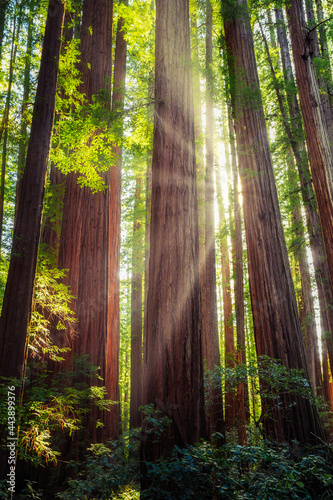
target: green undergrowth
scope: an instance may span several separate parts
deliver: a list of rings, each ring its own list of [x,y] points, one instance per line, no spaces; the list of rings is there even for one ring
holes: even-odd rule
[[[139,453],[140,433],[134,431],[130,436],[125,453],[123,440],[115,442],[110,446],[95,445],[90,448],[87,460],[78,464],[70,464],[79,471],[75,479],[68,480],[66,491],[57,494],[56,498],[64,500],[113,499],[161,499],[165,500],[180,499],[254,499],[329,499],[333,497],[333,471],[329,450],[316,448],[300,451],[294,442],[293,447],[262,440],[256,445],[241,446],[231,443],[218,448],[205,441],[186,449],[174,448],[172,457],[161,459],[153,463],[146,463],[150,485],[148,489],[140,494],[140,470]]]

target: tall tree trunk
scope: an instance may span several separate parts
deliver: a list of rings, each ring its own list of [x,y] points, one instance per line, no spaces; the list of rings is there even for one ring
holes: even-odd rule
[[[221,173],[219,168],[219,174],[216,179],[218,207],[219,211],[219,224],[221,255],[222,281],[223,314],[224,322],[225,354],[225,364],[226,368],[233,368],[235,365],[235,355],[234,334],[232,320],[232,303],[230,277],[230,269],[229,248],[227,235],[228,235],[221,185],[222,185]],[[235,394],[232,388],[226,383],[225,390],[225,422],[226,430],[230,431],[235,424]]]
[[[330,95],[329,86],[330,82],[326,75],[323,74],[322,68],[315,70],[320,91],[319,93],[321,102],[321,105],[326,124],[327,132],[331,148],[331,154],[333,154],[333,116],[332,99]],[[320,61],[322,57],[320,49],[317,28],[317,21],[314,14],[314,4],[313,0],[305,0],[307,22],[306,27],[308,34],[309,40],[311,40],[311,47],[313,51],[313,57]],[[333,175],[333,171],[331,171],[331,175]]]
[[[120,323],[119,297],[120,281],[119,274],[120,270],[121,216],[121,181],[122,159],[122,149],[116,145],[113,149],[113,155],[118,159],[110,171],[109,190],[109,235],[108,290],[108,330],[106,378],[105,380],[108,398],[114,401],[119,401],[119,357]],[[112,107],[112,111],[114,115],[123,111],[124,104],[126,69],[127,45],[124,35],[124,22],[122,18],[118,21],[115,52]],[[106,428],[106,435],[113,438],[117,436],[119,431],[120,409],[119,405],[114,406],[114,410],[110,413],[109,424]],[[122,0],[123,4],[128,5],[128,0]],[[110,39],[107,35],[106,42],[110,44]],[[121,134],[123,123],[121,120]]]
[[[18,14],[14,17],[10,59],[8,81],[5,106],[0,128],[0,143],[3,139],[2,150],[1,170],[0,193],[0,248],[3,234],[4,199],[5,193],[5,178],[6,172],[7,150],[8,135],[9,115],[10,111],[12,90],[14,71],[18,43],[17,43],[22,21],[22,5]]]
[[[202,316],[202,354],[208,371],[220,366],[219,340],[218,331],[215,254],[215,228],[214,205],[214,119],[213,100],[213,75],[212,66],[213,62],[212,47],[212,6],[210,0],[206,0],[206,137],[205,141],[206,149],[205,201],[205,223],[204,268],[202,274],[201,294]],[[218,383],[217,387],[210,387],[208,391],[208,405],[206,417],[208,430],[211,433],[223,431],[223,407],[221,387]]]
[[[306,348],[309,372],[311,382],[314,393],[317,394],[317,387],[322,385],[317,333],[311,281],[308,260],[306,252],[304,230],[299,197],[297,190],[297,182],[295,182],[295,175],[292,162],[288,165],[289,173],[288,171],[289,185],[291,192],[290,196],[292,213],[294,235],[296,242],[293,246],[293,251],[295,259],[298,264],[302,291],[300,309],[301,324]]]
[[[146,422],[143,426],[142,461],[151,460],[171,451],[175,443],[182,447],[197,442],[204,426],[203,376],[202,367],[198,242],[198,220],[195,159],[193,102],[190,63],[189,3],[182,0],[157,0],[156,7],[155,92],[155,113],[153,157],[149,283],[147,304],[146,347],[145,402],[153,404],[155,409],[172,420],[167,432],[168,436],[156,442],[153,433],[147,433]],[[143,476],[143,488],[147,483],[147,477]]]
[[[231,106],[227,104],[230,149],[231,155],[231,162],[233,178],[233,185],[234,195],[233,199],[234,219],[235,232],[234,241],[234,283],[235,306],[236,320],[237,342],[237,362],[246,366],[246,349],[245,326],[244,284],[243,255],[243,246],[241,208],[240,200],[237,160],[234,131],[234,126],[232,116]],[[238,419],[238,438],[240,444],[245,444],[246,440],[246,423],[249,419],[249,394],[247,382],[239,384],[237,388],[236,411],[236,415]]]
[[[282,364],[288,368],[304,369],[305,377],[309,377],[304,346],[282,225],[261,98],[250,22],[247,5],[244,0],[237,0],[236,4],[226,4],[224,8],[224,22],[234,119],[242,187],[245,226],[248,256],[251,300],[257,353],[280,359]],[[265,433],[280,441],[295,439],[301,442],[312,442],[317,440],[314,436],[324,436],[317,411],[307,400],[295,395],[285,394],[280,397],[287,418],[283,418],[275,404],[269,408],[264,401],[262,417]]]
[[[205,170],[204,151],[203,116],[202,115],[202,97],[200,73],[199,44],[197,19],[193,17],[191,21],[192,33],[191,48],[192,46],[192,59],[195,70],[193,73],[193,89],[194,111],[194,123],[196,162],[196,174],[198,202],[198,223],[199,245],[199,274],[201,301],[201,314],[203,319],[206,301],[205,296],[205,268],[206,264],[205,255],[205,220],[206,212],[205,208],[206,204],[205,199],[205,182],[206,174]],[[207,434],[203,437],[208,438],[210,431],[210,425],[208,412],[206,407],[206,426]],[[206,406],[208,406],[207,397],[206,400]],[[205,360],[205,355],[203,352],[203,357]]]
[[[0,0],[0,60],[2,63],[2,47],[4,34],[4,30],[6,17],[6,11],[10,0]]]
[[[306,26],[302,2],[298,0],[292,0],[287,12],[295,66],[297,86],[298,88],[311,170],[313,183],[317,201],[320,224],[325,230],[322,235],[331,287],[333,286],[333,189],[332,178],[333,160],[324,116],[322,108],[319,90],[314,65],[314,50],[311,35]]]
[[[100,367],[100,375],[105,381],[108,399],[119,402],[117,371],[113,374],[114,392],[110,391],[108,372],[112,357],[106,354],[110,341],[108,319],[112,302],[108,292],[108,280],[109,252],[116,248],[115,254],[118,255],[119,249],[118,239],[114,238],[111,232],[109,237],[109,227],[117,231],[117,220],[111,225],[109,219],[109,198],[113,189],[111,182],[108,190],[94,194],[89,188],[77,186],[77,174],[72,173],[67,176],[64,200],[62,226],[59,249],[58,267],[69,270],[65,280],[75,298],[71,306],[78,320],[77,327],[78,335],[71,344],[72,350],[67,361],[70,366],[73,354],[85,353],[90,355],[90,361],[96,366]],[[111,48],[112,32],[112,1],[103,0],[97,3],[90,0],[85,0],[83,4],[83,14],[81,32],[81,61],[82,83],[80,88],[89,102],[102,89],[106,88],[109,96],[111,92],[110,85],[112,69],[112,52]],[[112,405],[110,412],[101,416],[96,407],[92,408],[86,431],[89,441],[95,441],[104,437],[113,438],[117,437],[119,424],[119,405]],[[104,419],[105,427],[96,429],[97,418]],[[114,197],[120,198],[120,185],[116,183]],[[114,340],[112,355],[117,358],[117,340]],[[117,338],[117,323],[111,334]],[[116,420],[112,434],[110,430],[112,419]],[[104,174],[105,182],[109,184],[110,175]],[[62,369],[67,366],[62,362]],[[113,167],[113,172],[118,167]],[[115,316],[117,322],[117,310]]]
[[[306,152],[301,121],[301,116],[296,95],[296,88],[294,80],[286,31],[284,25],[282,9],[276,9],[275,12],[277,24],[277,28],[283,68],[287,86],[295,88],[295,92],[287,95],[287,99],[291,124],[289,128],[288,121],[277,86],[276,89],[281,112],[287,133],[294,155],[300,178],[302,199],[303,201],[308,231],[310,239],[310,245],[315,273],[323,331],[327,338],[327,344],[330,360],[330,365],[333,366],[333,301],[326,260],[323,249],[322,237],[317,210],[316,202],[312,184],[311,174]]]
[[[53,123],[57,79],[62,27],[64,15],[64,4],[59,1],[53,0],[50,2],[46,25],[38,83],[25,169],[22,184],[21,196],[18,208],[17,221],[13,237],[13,243],[8,276],[0,322],[0,377],[24,377],[27,349],[27,331],[29,326],[40,236],[45,184]],[[6,466],[1,462],[0,469],[2,474],[6,477]]]
[[[308,261],[304,244],[304,230],[301,212],[301,207],[298,192],[298,181],[295,174],[292,160],[288,160],[288,175],[290,194],[291,210],[295,237],[298,243],[292,246],[295,259],[299,266],[302,290],[302,298],[300,308],[300,314],[303,333],[306,347],[309,372],[314,392],[316,393],[316,387],[321,385],[321,375],[316,325],[310,275]],[[284,107],[277,80],[267,40],[261,25],[260,26],[261,32],[265,47],[266,52],[270,67],[279,106],[288,138],[292,144],[296,160],[299,164],[298,169],[303,173],[306,158],[300,142],[299,138],[295,137],[291,128],[288,123],[287,113]],[[296,95],[288,98],[289,104],[289,111],[292,119],[295,120],[294,128],[300,133],[299,125],[296,121],[300,118],[297,112],[298,106]],[[290,75],[289,66],[287,71]]]
[[[142,404],[143,360],[142,323],[142,289],[143,267],[142,209],[141,207],[142,189],[142,178],[138,176],[136,180],[135,203],[134,210],[133,233],[132,280],[131,305],[131,386],[130,409],[130,427],[135,428],[141,426],[141,413],[138,409]]]
[[[21,186],[21,182],[24,170],[25,161],[28,137],[27,131],[28,107],[30,92],[30,85],[31,59],[33,40],[33,28],[36,11],[36,0],[31,0],[29,9],[30,13],[28,25],[24,72],[23,87],[23,93],[21,117],[20,135],[18,156],[17,163],[17,172],[16,195],[16,201],[15,216],[16,214]]]
[[[332,71],[328,46],[328,42],[326,30],[322,0],[316,0],[317,13],[318,23],[322,23],[318,26],[319,36],[319,40],[321,52],[321,58],[325,61],[326,65],[325,71],[326,81],[330,96],[332,93]],[[331,103],[333,101],[330,99]]]

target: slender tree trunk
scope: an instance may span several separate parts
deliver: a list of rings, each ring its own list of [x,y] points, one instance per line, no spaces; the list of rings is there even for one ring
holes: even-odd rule
[[[50,4],[46,24],[40,69],[29,143],[17,216],[17,221],[13,237],[13,243],[8,276],[0,322],[0,377],[24,377],[27,352],[27,334],[30,318],[40,236],[45,184],[53,123],[57,79],[62,27],[64,15],[64,5],[61,1],[52,0]],[[5,465],[1,462],[0,467],[1,473],[5,478],[7,471]]]
[[[20,31],[22,18],[22,7],[21,7],[17,16],[14,17],[11,51],[8,80],[7,91],[5,106],[0,129],[0,143],[3,139],[2,150],[1,170],[0,193],[0,247],[3,234],[4,198],[5,192],[5,180],[6,170],[7,152],[8,132],[9,116],[11,104],[11,100],[13,80],[17,49],[18,36]]]
[[[195,151],[196,153],[196,174],[198,201],[198,223],[199,245],[199,274],[201,301],[201,314],[203,319],[206,301],[205,296],[205,268],[206,264],[205,255],[205,220],[206,212],[205,208],[206,204],[205,199],[205,177],[206,179],[204,156],[204,141],[202,111],[202,96],[200,74],[199,43],[198,35],[197,20],[192,18],[191,24],[192,28],[192,59],[195,70],[193,73],[193,88],[194,110]],[[208,414],[208,406],[207,397],[205,397],[206,403],[206,425],[207,435],[201,437],[208,438],[210,431],[210,418]],[[204,369],[208,368],[205,363]],[[204,352],[203,356],[205,360]]]
[[[328,42],[326,30],[322,0],[316,0],[317,11],[317,15],[318,23],[322,23],[318,26],[319,36],[319,40],[321,52],[321,58],[325,61],[326,65],[325,72],[326,81],[330,96],[332,95],[332,86],[333,88],[332,79],[332,71],[328,46]],[[332,98],[330,98],[330,102],[332,102]]]
[[[234,277],[235,283],[234,287],[236,320],[237,342],[237,362],[246,366],[246,349],[245,326],[244,284],[243,255],[243,246],[241,208],[240,200],[237,160],[234,131],[234,127],[230,105],[227,106],[230,148],[234,195],[233,199],[234,219],[235,230],[234,243]],[[239,444],[245,444],[246,440],[246,423],[249,419],[249,395],[247,383],[240,383],[237,388],[236,413],[238,420],[238,434]]]
[[[217,194],[219,213],[219,226],[220,234],[221,256],[222,278],[223,315],[224,321],[225,353],[225,364],[226,368],[233,368],[235,365],[235,355],[234,334],[232,320],[232,304],[230,278],[230,269],[229,248],[227,234],[228,234],[221,186],[222,182],[220,169],[217,181]],[[225,392],[225,422],[226,430],[230,431],[235,424],[235,394],[232,388],[226,383]]]
[[[141,454],[142,463],[171,452],[174,444],[183,447],[198,441],[204,425],[203,377],[202,368],[198,238],[198,214],[197,205],[193,103],[190,62],[189,3],[182,0],[156,1],[155,98],[155,113],[153,159],[149,284],[147,304],[146,361],[145,402],[153,404],[155,409],[172,420],[167,432],[168,436],[156,441],[153,433],[147,433],[147,421],[143,426],[144,437]],[[143,473],[142,487],[147,486],[147,479]]]
[[[28,105],[30,93],[30,82],[31,60],[33,37],[33,27],[36,10],[36,0],[31,0],[29,9],[30,13],[27,36],[27,42],[25,58],[25,63],[23,85],[23,94],[21,118],[20,136],[17,166],[16,200],[15,217],[17,209],[21,186],[21,181],[23,176],[25,161],[28,138],[27,129],[27,123]]]
[[[318,84],[320,90],[319,95],[320,95],[321,105],[326,124],[327,132],[331,148],[331,154],[333,154],[333,118],[332,99],[329,92],[329,77],[323,75],[322,69],[316,71]],[[314,5],[313,0],[305,0],[307,24],[307,29],[309,41],[311,40],[311,47],[313,51],[313,56],[318,60],[322,59],[319,43],[318,34],[316,27],[317,23],[314,13]],[[333,171],[331,171],[331,175],[333,175]]]
[[[138,409],[143,403],[142,395],[143,369],[142,315],[142,289],[143,267],[142,208],[141,209],[142,186],[142,177],[137,177],[136,182],[135,203],[134,210],[133,233],[132,279],[131,308],[131,387],[130,410],[130,427],[135,428],[141,426],[141,413]]]
[[[108,280],[108,329],[106,383],[108,398],[114,401],[119,401],[119,351],[120,329],[119,291],[120,287],[119,274],[120,269],[121,217],[121,181],[122,159],[122,149],[117,145],[113,150],[113,154],[117,159],[116,164],[110,169],[109,194],[109,257]],[[118,22],[115,52],[112,106],[113,114],[121,113],[124,106],[125,83],[126,71],[127,43],[124,36],[124,23],[122,18]],[[110,414],[109,425],[109,430],[106,426],[107,435],[115,438],[118,434],[120,415],[120,409],[118,404]],[[128,4],[127,0],[121,0],[126,5]],[[110,38],[106,37],[106,42],[110,42]],[[121,121],[121,136],[123,123]]]
[[[2,47],[4,34],[4,30],[6,17],[6,11],[9,4],[9,0],[0,0],[0,61],[2,61]]]
[[[220,359],[217,312],[215,251],[215,228],[214,205],[214,114],[213,106],[212,41],[212,8],[210,0],[206,0],[206,7],[206,128],[206,137],[205,141],[206,149],[205,203],[205,243],[204,247],[205,257],[202,279],[201,290],[202,320],[202,346],[203,358],[206,364],[206,369],[211,370],[220,366]],[[223,406],[221,385],[210,387],[207,395],[209,400],[206,417],[209,433],[223,432]]]
[[[244,0],[237,0],[236,3],[226,4],[224,10],[224,21],[234,120],[242,188],[245,226],[248,256],[251,300],[257,353],[280,359],[282,364],[288,368],[304,369],[305,377],[309,377],[304,346],[282,225],[279,207],[259,86],[250,21],[247,6]],[[302,442],[312,442],[317,440],[314,436],[323,436],[321,425],[317,411],[306,399],[290,394],[281,395],[282,404],[287,418],[283,418],[275,404],[269,408],[264,401],[262,417],[265,433],[278,440],[296,439]]]
[[[322,108],[313,59],[314,51],[310,34],[306,27],[302,3],[300,0],[293,0],[287,10],[289,19],[289,27],[293,51],[297,85],[299,92],[302,113],[313,183],[317,201],[320,224],[325,230],[322,234],[331,288],[333,284],[333,191],[332,176],[333,160],[324,116]]]
[[[289,170],[288,174],[289,182],[289,186],[292,193],[290,196],[292,208],[293,230],[297,242],[293,246],[293,252],[297,263],[299,267],[299,272],[301,281],[302,297],[300,307],[300,313],[302,329],[306,348],[309,372],[311,382],[314,393],[317,394],[317,387],[322,385],[321,379],[321,375],[316,324],[310,273],[306,250],[304,243],[305,238],[299,197],[296,191],[297,185],[295,182],[295,174],[293,171],[293,165],[288,165]]]

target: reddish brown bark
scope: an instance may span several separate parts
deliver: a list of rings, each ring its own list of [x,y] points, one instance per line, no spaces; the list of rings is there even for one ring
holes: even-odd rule
[[[250,21],[246,2],[241,0],[224,6],[224,22],[233,111],[237,144],[237,149],[242,185],[244,216],[248,256],[250,289],[254,329],[257,353],[280,359],[282,364],[289,368],[302,368],[308,378],[305,348],[302,336],[285,241],[283,232],[264,116],[259,86]],[[316,409],[306,400],[290,394],[286,394],[281,396],[286,419],[275,405],[268,405],[264,400],[262,417],[265,433],[278,440],[296,439],[302,442],[311,442],[316,440],[315,436],[324,436]]]
[[[19,202],[7,283],[3,303],[0,325],[0,376],[21,378],[25,373],[25,369],[27,350],[27,331],[29,326],[40,236],[45,184],[54,115],[55,99],[62,28],[64,16],[64,4],[59,1],[51,0],[49,6],[46,24],[38,83],[25,169],[22,184],[21,196]],[[1,476],[6,477],[6,468],[0,457],[0,463]]]
[[[226,225],[226,220],[223,202],[221,186],[221,174],[217,179],[217,194],[219,213],[219,223],[220,235],[221,257],[222,279],[223,314],[224,324],[225,352],[225,364],[226,368],[233,368],[235,365],[235,352],[234,335],[232,319],[232,304],[230,278],[230,261],[229,256],[228,233]],[[226,430],[231,430],[235,425],[235,393],[226,383],[225,392],[225,420]]]
[[[25,172],[22,181],[22,196],[19,203],[16,228],[14,232],[11,259],[0,324],[1,352],[0,375],[8,377],[12,376],[21,377],[24,371],[27,329],[29,325],[39,241],[41,229],[41,223],[44,195],[44,190],[54,114],[54,107],[62,26],[64,14],[64,5],[59,1],[50,2],[50,8],[45,30],[44,42],[30,137],[27,155]]]
[[[301,122],[301,116],[296,96],[296,92],[286,32],[284,25],[282,9],[276,9],[275,11],[282,63],[286,81],[289,87],[294,86],[295,90],[288,99],[288,105],[291,122],[293,126],[289,128],[287,117],[283,107],[281,97],[278,96],[278,99],[286,130],[294,155],[300,179],[302,199],[303,201],[308,231],[310,239],[310,245],[315,272],[315,277],[317,286],[323,332],[327,338],[327,344],[331,366],[333,366],[333,344],[332,340],[333,324],[333,306],[332,293],[330,285],[326,260],[323,249],[322,238],[315,197],[312,184],[310,169],[307,158]]]
[[[233,120],[229,103],[227,106],[230,148],[233,183],[234,234],[233,239],[234,285],[235,305],[237,340],[237,360],[238,364],[246,365],[245,313],[244,298],[244,281],[243,258],[243,249],[242,222],[238,175],[236,148],[235,141]],[[249,400],[248,385],[245,383],[240,383],[237,387],[236,406],[235,410],[236,414],[238,434],[238,439],[240,444],[245,444],[246,440],[246,423],[249,419]]]
[[[108,336],[106,356],[107,362],[105,382],[109,399],[115,401],[119,401],[119,350],[120,328],[119,293],[120,281],[119,283],[120,260],[121,186],[122,152],[120,146],[113,147],[113,153],[117,159],[115,165],[110,169],[109,188],[109,251],[108,274]],[[126,64],[127,44],[124,36],[123,19],[118,21],[115,53],[114,72],[112,106],[112,111],[115,115],[123,110],[126,72]],[[107,436],[116,437],[119,431],[120,409],[118,404],[110,415],[108,426],[106,426]],[[111,43],[108,37],[106,42]],[[127,4],[126,0],[121,3]]]
[[[316,394],[317,386],[321,387],[321,374],[316,324],[311,282],[308,261],[304,244],[304,230],[301,212],[301,207],[298,191],[298,181],[294,169],[293,160],[288,160],[288,176],[290,192],[290,203],[292,215],[294,236],[299,242],[293,245],[293,251],[295,259],[298,264],[302,290],[302,296],[300,306],[300,317],[307,355],[309,373],[313,389]],[[269,48],[262,26],[260,25],[261,32],[265,47],[266,52],[270,67],[279,106],[288,137],[293,146],[295,158],[299,165],[298,167],[302,174],[306,160],[305,155],[301,151],[301,138],[298,138],[294,130],[300,129],[300,123],[295,125],[293,131],[288,123],[287,114],[280,92]],[[288,97],[290,115],[295,121],[300,118],[299,113],[297,113],[298,107],[296,96]],[[286,79],[291,76],[288,68],[286,71]],[[287,55],[283,54],[284,62],[286,66],[285,56]],[[279,37],[281,41],[281,32]]]
[[[181,0],[157,0],[156,7],[155,92],[155,113],[153,159],[149,283],[147,305],[146,357],[145,401],[172,419],[167,437],[155,442],[153,434],[147,434],[145,424],[143,428],[142,461],[149,460],[170,452],[175,443],[182,447],[196,442],[199,438],[204,425],[203,404],[203,388],[198,247],[198,221],[194,140],[194,127],[193,104],[190,63],[189,4]]]
[[[141,412],[137,409],[143,404],[142,394],[143,368],[142,315],[142,289],[143,267],[143,244],[142,221],[140,202],[142,195],[142,177],[137,177],[136,182],[135,203],[134,210],[133,233],[132,279],[131,302],[131,386],[130,409],[130,427],[135,428],[141,426]]]
[[[317,80],[320,91],[319,93],[321,102],[321,106],[326,125],[327,132],[331,148],[331,152],[333,155],[333,119],[332,98],[329,89],[329,80],[327,77],[327,71],[325,71],[326,75],[324,77],[322,68],[316,71],[317,76]],[[314,14],[314,7],[313,0],[305,0],[308,36],[310,36],[313,55],[318,61],[322,59],[321,50],[320,50],[317,26],[317,21]],[[324,27],[323,25],[319,25],[319,29]]]
[[[107,388],[107,397],[115,402],[119,400],[117,372],[116,367],[111,378],[107,369],[111,363],[118,364],[117,347],[117,313],[116,307],[117,296],[113,302],[108,295],[108,279],[109,255],[117,255],[118,244],[116,238],[108,240],[109,227],[117,231],[118,220],[114,220],[112,225],[109,219],[109,205],[110,191],[114,186],[111,182],[111,175],[104,174],[104,178],[110,189],[94,194],[88,187],[80,188],[77,183],[77,174],[72,173],[67,176],[64,200],[63,215],[58,264],[60,268],[69,269],[65,282],[70,288],[72,294],[76,297],[71,306],[78,320],[76,329],[78,334],[73,343],[69,359],[75,354],[85,353],[90,355],[89,360],[96,366],[100,366],[100,374]],[[88,101],[92,103],[92,97],[102,89],[106,89],[110,96],[111,68],[112,17],[112,2],[104,0],[97,4],[91,0],[85,0],[83,7],[83,14],[81,32],[81,61],[82,83],[80,90],[85,94]],[[106,413],[104,433],[111,438],[117,437],[118,432],[119,412],[118,405],[113,405],[110,412]],[[93,441],[102,437],[102,429],[96,429],[96,420],[104,417],[93,407],[87,427],[88,440]],[[111,341],[115,349],[106,357],[105,348],[109,346]],[[115,324],[113,329],[109,330],[109,318],[115,315]],[[115,197],[119,196],[120,187],[116,182],[115,187]],[[116,294],[116,286],[110,290]],[[108,331],[115,337],[111,340]],[[114,305],[115,313],[111,312]]]
[[[333,282],[333,195],[332,174],[333,160],[318,86],[314,65],[314,52],[312,35],[306,27],[302,2],[298,0],[293,0],[287,10],[289,27],[292,45],[297,85],[299,93],[301,108],[313,183],[317,201],[320,224],[325,230],[322,234],[331,287]]]

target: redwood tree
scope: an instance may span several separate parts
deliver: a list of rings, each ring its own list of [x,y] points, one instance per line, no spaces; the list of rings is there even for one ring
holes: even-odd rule
[[[155,115],[153,148],[150,255],[145,354],[145,401],[171,419],[166,438],[156,441],[153,433],[147,433],[148,420],[143,426],[142,460],[148,460],[160,456],[164,450],[170,453],[174,443],[183,447],[198,441],[204,425],[199,274],[198,229],[193,103],[190,62],[189,2],[182,0],[157,0],[156,7],[155,92]]]
[[[213,21],[211,0],[206,0],[206,132],[205,144],[206,149],[205,194],[205,204],[204,208],[205,220],[205,228],[204,260],[203,269],[200,277],[202,281],[201,285],[202,325],[202,335],[203,357],[206,369],[213,370],[215,366],[220,366],[220,360],[218,326],[217,309],[216,275],[214,198],[214,120],[213,97],[213,54],[212,45]],[[209,401],[206,418],[208,433],[222,432],[224,427],[222,393],[221,387],[217,383],[217,387],[210,387],[207,395]]]
[[[96,366],[100,367],[100,374],[107,384],[112,381],[113,393],[108,386],[108,398],[114,401],[119,401],[117,371],[118,355],[117,346],[119,309],[109,310],[115,304],[110,298],[110,294],[116,294],[115,302],[117,305],[117,289],[108,290],[108,276],[112,270],[116,274],[109,262],[109,254],[118,255],[118,237],[108,239],[109,229],[109,203],[111,186],[104,191],[93,193],[89,187],[82,187],[77,184],[78,174],[72,173],[67,176],[64,200],[62,226],[59,249],[58,266],[69,270],[66,279],[66,284],[70,286],[72,294],[76,297],[71,306],[78,320],[77,329],[78,334],[71,346],[72,350],[71,355],[84,353],[90,355],[90,361]],[[80,68],[82,76],[81,92],[85,94],[88,103],[92,103],[95,96],[103,90],[106,96],[106,107],[110,112],[112,61],[112,0],[102,0],[97,3],[91,0],[85,0],[83,4],[83,13],[81,31],[81,57]],[[118,432],[118,422],[119,418],[118,405],[113,405],[110,412],[105,413],[105,427],[108,437],[116,438]],[[96,430],[96,420],[101,417],[94,408],[88,424],[90,437],[93,441],[100,437],[101,429]],[[115,314],[115,325],[112,335],[114,341],[112,353],[106,359],[106,349],[110,350],[110,341],[108,335],[108,327]],[[119,201],[119,185],[115,182],[115,195]],[[107,172],[103,177],[108,186],[110,176]],[[112,360],[116,364],[116,368],[111,367]],[[117,231],[117,220],[113,229]],[[112,372],[112,377],[107,375]]]
[[[19,377],[23,375],[26,357],[27,339],[27,331],[30,319],[39,242],[48,162],[55,106],[55,99],[62,28],[64,16],[64,4],[59,0],[52,0],[49,4],[37,90],[32,121],[30,138],[28,148],[15,229],[14,233],[10,264],[0,323],[0,375],[8,377]]]
[[[307,27],[304,14],[302,0],[292,0],[287,9],[289,29],[290,33],[295,69],[297,86],[299,95],[312,178],[317,201],[319,217],[321,228],[325,228],[322,234],[328,269],[331,287],[333,287],[333,169],[333,159],[330,141],[320,95],[314,63],[315,49],[313,45],[315,41],[311,30]]]
[[[240,173],[241,177],[248,261],[251,300],[257,353],[280,359],[282,364],[289,368],[300,368],[308,376],[305,351],[282,225],[269,147],[268,137],[262,105],[249,14],[245,0],[237,0],[224,3],[224,24],[232,101]],[[302,442],[310,442],[323,435],[317,411],[307,400],[288,394],[281,395],[285,418],[275,404],[269,405],[263,400],[262,415],[265,432],[276,439],[283,440],[296,439]]]
[[[39,76],[24,174],[22,179],[21,194],[18,207],[9,269],[0,322],[0,377],[22,377],[25,373],[27,350],[27,333],[30,320],[37,260],[40,237],[46,178],[55,106],[55,98],[62,29],[65,6],[60,0],[50,0],[44,38]],[[0,470],[1,478],[6,477],[6,458],[1,452],[0,459]]]

